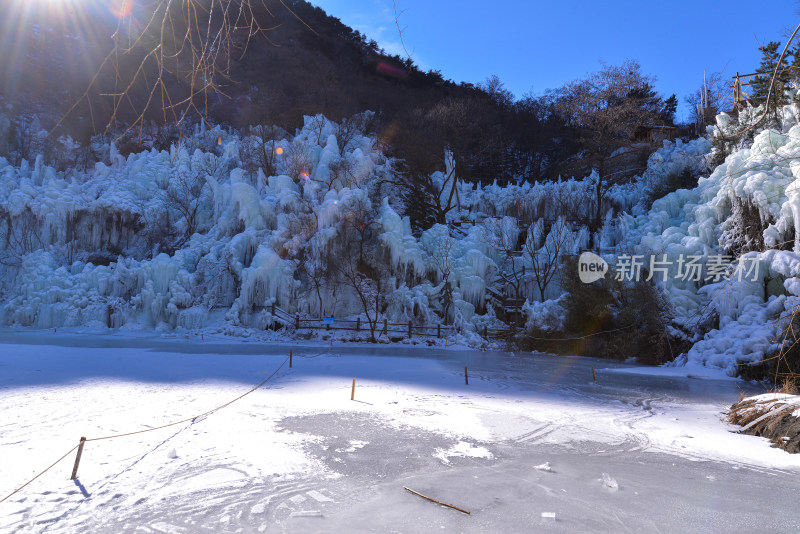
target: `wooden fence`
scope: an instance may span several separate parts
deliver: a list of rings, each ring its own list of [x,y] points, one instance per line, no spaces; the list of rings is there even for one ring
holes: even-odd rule
[[[293,326],[297,330],[318,330],[331,331],[370,332],[370,327],[369,323],[358,318],[354,320],[346,320],[338,319],[328,323],[324,319],[302,318],[298,313],[293,316],[273,304],[270,308],[273,319],[273,325]],[[376,336],[394,334],[401,334],[410,339],[414,337],[431,337],[442,338],[456,333],[456,329],[451,325],[436,324],[432,325],[418,325],[410,321],[406,323],[391,323],[385,318],[376,322],[375,329]],[[507,337],[513,330],[508,327],[489,328],[485,327],[478,333],[486,339],[499,339]]]
[[[449,325],[438,324],[434,325],[418,325],[410,321],[406,323],[391,323],[386,319],[377,321],[373,330],[377,336],[381,335],[388,336],[392,334],[402,334],[410,339],[416,336],[442,338],[454,333],[454,328]],[[305,318],[295,315],[294,326],[296,330],[308,329],[313,330],[365,332],[370,332],[370,324],[358,318],[354,320],[343,320],[339,319],[329,322],[319,319]]]
[[[394,334],[400,334],[410,339],[416,336],[421,337],[431,337],[442,338],[457,332],[452,325],[417,325],[410,321],[406,323],[390,323],[386,318],[376,324],[375,329],[375,336]],[[300,318],[298,314],[295,318],[295,330],[307,329],[311,330],[369,332],[369,324],[361,319],[351,320],[336,320],[332,323],[327,323],[323,320],[318,319]],[[477,332],[486,339],[501,339],[506,338],[513,333],[513,329],[508,327],[498,327],[492,328],[484,327]]]

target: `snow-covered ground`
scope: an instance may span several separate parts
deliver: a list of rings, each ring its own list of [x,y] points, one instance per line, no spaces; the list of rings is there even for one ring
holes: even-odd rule
[[[86,437],[91,438],[146,429],[199,414],[238,396],[274,372],[294,349],[293,369],[285,365],[267,385],[226,408],[193,422],[121,438],[86,443],[77,482],[69,480],[75,453],[0,506],[0,530],[7,532],[414,532],[629,531],[668,532],[799,531],[796,497],[800,484],[800,457],[770,448],[767,440],[733,433],[721,414],[737,397],[741,381],[657,375],[647,369],[586,358],[397,347],[281,345],[176,338],[131,340],[109,336],[4,332],[0,349],[0,499]],[[403,490],[403,486],[471,511],[471,516],[435,505]],[[352,378],[356,378],[355,402],[350,400]],[[464,365],[469,367],[469,385],[464,385]],[[597,371],[597,383],[592,383],[592,365]]]

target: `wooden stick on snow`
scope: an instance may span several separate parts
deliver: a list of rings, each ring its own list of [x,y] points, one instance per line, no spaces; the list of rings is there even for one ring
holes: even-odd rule
[[[423,498],[440,505],[451,508],[466,514],[471,515],[469,511],[450,504],[445,503],[424,495],[408,488],[409,487],[403,486],[403,489],[411,493]]]

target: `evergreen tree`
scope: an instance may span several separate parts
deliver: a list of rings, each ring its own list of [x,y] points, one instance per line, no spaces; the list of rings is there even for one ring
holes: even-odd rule
[[[767,96],[769,92],[773,74],[780,58],[780,42],[772,41],[758,48],[762,53],[762,58],[758,71],[760,74],[754,78],[752,84],[753,92],[750,98],[754,100],[759,104],[766,101]],[[786,57],[783,64],[776,77],[772,95],[770,99],[770,109],[773,110],[784,102],[786,95],[786,89],[790,79],[790,69],[785,68],[786,62]]]
[[[678,105],[678,100],[675,94],[672,94],[671,96],[664,100],[661,109],[659,113],[660,118],[665,124],[670,125],[674,125],[675,117]]]
[[[784,62],[791,65],[791,68],[787,69],[787,75],[790,81],[795,83],[796,88],[800,83],[800,44],[798,44],[793,51],[787,52],[787,56],[785,57]]]

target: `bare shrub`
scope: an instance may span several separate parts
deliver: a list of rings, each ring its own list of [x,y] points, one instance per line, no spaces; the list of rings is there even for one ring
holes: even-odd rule
[[[769,225],[772,219],[768,216],[763,216],[757,204],[749,199],[744,201],[736,196],[733,206],[731,215],[725,222],[725,228],[719,239],[721,245],[734,257],[738,257],[742,254],[752,251],[763,251],[765,247],[763,232]]]
[[[353,163],[349,160],[345,158],[341,158],[334,161],[329,165],[329,174],[325,184],[330,191],[337,183],[342,187],[347,187],[352,188],[358,185],[356,178],[353,172]]]
[[[528,234],[524,247],[525,258],[530,265],[532,277],[539,291],[540,299],[545,300],[545,292],[560,270],[562,257],[571,241],[572,233],[564,217],[560,217],[552,223],[548,232],[544,225],[544,220],[540,219],[537,223],[529,227]]]
[[[179,248],[196,232],[198,221],[198,212],[207,195],[207,183],[204,175],[183,167],[176,171],[165,192],[165,205],[167,209],[176,211],[180,216],[185,230],[181,239],[173,244],[173,248]]]
[[[26,208],[21,214],[13,217],[7,212],[3,211],[0,215],[2,219],[0,223],[0,239],[4,243],[0,252],[0,264],[8,266],[18,266],[22,263],[24,256],[43,246],[38,219],[29,208]]]
[[[248,173],[253,174],[260,168],[266,176],[271,176],[276,174],[277,168],[278,156],[276,152],[277,143],[281,138],[284,132],[280,128],[260,125],[256,126],[250,128],[250,134],[242,139],[239,145],[239,156],[242,166]]]
[[[358,136],[364,134],[369,125],[374,119],[374,114],[370,112],[363,112],[343,119],[337,126],[334,132],[336,136],[339,147],[340,153],[344,154],[349,144]]]
[[[321,144],[322,138],[322,134],[328,122],[326,118],[320,114],[311,118],[310,126],[310,130],[313,137],[317,145]]]
[[[293,142],[284,152],[282,161],[283,165],[283,172],[298,182],[311,172],[312,160],[310,151],[303,143]]]

